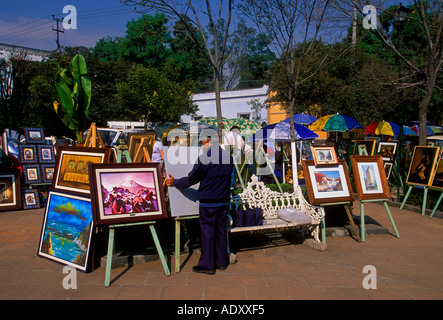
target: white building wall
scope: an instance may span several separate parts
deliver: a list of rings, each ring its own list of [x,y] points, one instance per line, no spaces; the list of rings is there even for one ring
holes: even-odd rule
[[[264,103],[267,100],[268,86],[264,86],[261,88],[251,89],[221,92],[222,117],[230,119],[248,116],[252,121],[252,113],[251,106],[247,103],[254,99],[258,99],[260,103]],[[217,116],[216,111],[215,93],[204,93],[202,94],[195,94],[193,97],[193,102],[197,105],[199,110],[196,113],[196,121],[200,117],[213,117]],[[261,111],[261,121],[267,121],[267,111],[265,107]],[[181,117],[183,122],[191,122],[194,118],[186,115]]]

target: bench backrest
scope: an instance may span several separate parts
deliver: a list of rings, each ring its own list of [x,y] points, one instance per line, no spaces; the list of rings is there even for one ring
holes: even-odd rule
[[[315,223],[320,223],[320,222],[324,215],[324,211],[322,208],[313,206],[307,202],[299,185],[296,187],[294,192],[292,193],[272,191],[270,188],[266,187],[263,182],[259,181],[257,176],[253,175],[246,188],[239,194],[230,200],[236,209],[241,208],[261,208],[263,211],[263,215],[264,219],[272,219],[278,217],[277,211],[281,209],[296,208],[309,215]]]

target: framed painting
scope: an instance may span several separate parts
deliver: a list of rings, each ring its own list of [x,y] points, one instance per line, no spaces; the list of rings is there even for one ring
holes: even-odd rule
[[[26,144],[24,145],[19,145],[19,157],[20,163],[25,164],[33,164],[38,163],[38,156],[37,149],[36,145]]]
[[[55,152],[54,147],[53,145],[43,144],[39,145],[37,145],[37,150],[39,163],[55,163]]]
[[[88,168],[89,164],[98,163],[104,163],[107,158],[110,149],[104,148],[80,147],[63,146],[58,149],[55,171],[52,187],[53,189],[81,194],[90,194],[90,189]]]
[[[40,165],[41,169],[42,183],[50,183],[52,184],[54,176],[55,170],[55,164],[42,164]]]
[[[94,204],[93,208],[96,225],[136,222],[162,219],[167,217],[167,213],[160,164],[158,163],[128,163],[126,164],[92,164],[90,167],[91,191],[91,198]]]
[[[42,183],[42,178],[40,166],[39,164],[28,164],[22,166],[24,181],[25,184],[37,184]]]
[[[37,189],[24,189],[22,192],[22,197],[23,209],[32,209],[41,208],[42,206],[40,201],[39,194]]]
[[[44,216],[38,251],[39,256],[67,265],[74,267],[82,271],[87,271],[90,259],[91,243],[94,227],[91,204],[91,200],[77,195],[69,194],[56,191],[50,190],[48,194],[48,198]]]
[[[432,181],[431,182],[430,186],[434,188],[442,189],[443,192],[443,158],[440,158],[437,164]]]
[[[352,155],[351,160],[352,170],[354,175],[356,191],[359,200],[384,199],[390,199],[390,193],[385,171],[383,164],[383,160],[381,155],[375,156],[358,156]]]
[[[439,151],[439,147],[431,146],[415,146],[412,158],[410,165],[407,179],[406,183],[410,184],[428,186],[431,182],[438,157]]]
[[[337,166],[333,167],[316,167],[313,160],[306,160],[302,161],[302,165],[309,199],[311,204],[315,205],[336,203],[339,202],[354,202],[354,197],[352,189],[346,164],[344,160],[340,159]]]
[[[383,161],[388,161],[393,162],[394,160],[397,148],[397,142],[380,142],[378,146],[377,153],[377,154],[382,156]]]
[[[376,140],[356,140],[355,143],[353,154],[354,155],[373,155],[375,150],[376,142]]]
[[[316,167],[325,166],[337,166],[338,164],[338,159],[336,154],[335,147],[332,145],[311,145],[311,150],[314,162]]]
[[[29,144],[45,144],[45,137],[43,128],[39,128],[25,127],[24,130],[26,142]]]
[[[0,173],[0,211],[5,211],[18,210],[22,208],[20,188],[20,179],[17,172],[10,171],[12,172],[4,172]]]

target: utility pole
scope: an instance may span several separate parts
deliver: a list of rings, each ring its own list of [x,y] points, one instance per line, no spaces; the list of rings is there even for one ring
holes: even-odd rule
[[[64,33],[64,31],[59,28],[59,23],[63,21],[62,20],[58,18],[55,18],[54,14],[53,16],[52,14],[53,20],[57,22],[57,26],[56,29],[52,28],[52,30],[57,32],[57,37],[56,41],[57,45],[57,51],[61,50],[60,49],[60,33]]]

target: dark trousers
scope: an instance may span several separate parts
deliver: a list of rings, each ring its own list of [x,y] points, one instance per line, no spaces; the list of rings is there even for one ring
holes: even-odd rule
[[[218,267],[226,267],[228,263],[227,250],[227,217],[229,206],[215,207],[205,207],[199,206],[199,218],[201,230],[201,254],[198,266],[205,269],[214,269]]]

